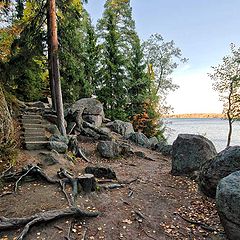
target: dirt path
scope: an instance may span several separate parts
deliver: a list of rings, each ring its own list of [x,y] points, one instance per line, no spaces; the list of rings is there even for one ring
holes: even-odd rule
[[[120,182],[136,180],[131,183],[126,185],[122,188],[109,190],[101,189],[93,193],[78,196],[77,205],[81,208],[87,210],[97,210],[101,212],[100,216],[96,218],[75,220],[69,219],[62,219],[46,224],[41,224],[32,228],[26,240],[40,239],[41,240],[56,240],[67,239],[68,233],[71,225],[71,239],[82,240],[93,240],[97,239],[114,240],[122,239],[131,240],[139,239],[144,240],[156,239],[160,240],[169,239],[225,239],[220,237],[219,231],[222,231],[213,201],[201,195],[198,191],[196,183],[184,177],[174,177],[169,174],[171,166],[171,160],[156,152],[146,149],[135,147],[136,150],[144,151],[146,155],[155,161],[148,160],[135,156],[125,157],[113,160],[106,160],[101,158],[95,151],[97,142],[87,141],[79,143],[86,151],[94,165],[106,166],[110,167],[115,171]],[[0,198],[0,215],[7,217],[19,217],[28,215],[43,211],[68,207],[67,201],[58,186],[48,184],[42,181],[37,181],[21,184],[18,194],[7,195]],[[36,158],[37,152],[21,152],[19,159],[17,168],[28,163],[40,161]],[[74,165],[69,162],[64,166],[76,174],[81,173],[85,167],[90,165],[80,159]],[[22,229],[18,229],[13,231],[0,233],[0,239],[15,239]],[[216,232],[212,232],[197,224],[192,224],[188,222],[189,219],[206,224],[217,230]],[[59,168],[58,164],[44,169],[48,174],[53,176]],[[13,185],[5,185],[2,192],[12,189]],[[61,160],[59,164],[64,164],[67,160]]]

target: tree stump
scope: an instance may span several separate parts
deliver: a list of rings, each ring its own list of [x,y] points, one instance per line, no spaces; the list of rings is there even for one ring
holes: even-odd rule
[[[78,176],[78,181],[81,186],[83,191],[87,193],[91,193],[89,192],[97,190],[96,189],[96,181],[93,174],[85,174],[83,175],[79,177]]]

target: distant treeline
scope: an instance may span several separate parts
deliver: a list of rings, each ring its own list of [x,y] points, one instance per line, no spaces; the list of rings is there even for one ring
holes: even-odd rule
[[[167,118],[226,118],[226,115],[217,113],[191,113],[187,114],[175,114],[165,115],[162,117]]]

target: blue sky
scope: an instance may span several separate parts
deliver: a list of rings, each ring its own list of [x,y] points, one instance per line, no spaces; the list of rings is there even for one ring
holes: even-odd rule
[[[173,75],[173,79],[180,87],[178,90],[170,94],[167,101],[173,106],[176,113],[222,112],[222,105],[218,100],[218,94],[211,89],[211,81],[206,74],[211,71],[210,67],[215,66],[221,62],[222,57],[229,53],[229,46],[231,42],[240,45],[240,17],[239,13],[240,5],[240,0],[167,0],[163,1],[157,0],[132,0],[131,3],[133,10],[133,17],[136,23],[136,28],[139,35],[142,40],[147,39],[152,33],[160,33],[166,41],[174,40],[177,46],[182,50],[183,56],[189,58],[189,62],[184,66],[180,66],[178,70]],[[89,0],[87,7],[94,22],[102,16],[104,0]]]

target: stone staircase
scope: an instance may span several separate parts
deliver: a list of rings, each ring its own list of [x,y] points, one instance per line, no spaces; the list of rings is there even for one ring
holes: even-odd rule
[[[46,149],[48,146],[49,142],[47,137],[46,136],[45,128],[49,123],[42,118],[41,111],[37,111],[37,109],[36,109],[28,108],[30,109],[25,109],[23,113],[20,117],[20,121],[22,128],[23,133],[22,138],[24,144],[24,148],[28,150],[35,150]]]

